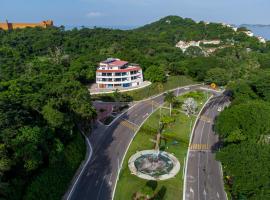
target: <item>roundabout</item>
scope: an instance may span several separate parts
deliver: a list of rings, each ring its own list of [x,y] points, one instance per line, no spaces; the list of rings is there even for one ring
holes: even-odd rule
[[[128,165],[130,170],[133,175],[135,175],[140,178],[148,180],[166,180],[172,178],[176,176],[180,169],[180,164],[176,157],[173,155],[167,152],[154,150],[145,150],[136,153],[129,158]]]

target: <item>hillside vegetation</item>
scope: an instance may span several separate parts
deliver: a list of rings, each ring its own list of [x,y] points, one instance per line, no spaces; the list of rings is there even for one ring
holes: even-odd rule
[[[257,74],[254,78],[256,85],[247,82],[247,94],[238,89],[240,95],[235,97],[235,104],[247,96],[253,99],[259,98],[264,105],[269,101],[269,73],[265,73],[270,67],[270,43],[262,44],[255,38],[251,38],[240,32],[234,32],[230,28],[214,23],[206,24],[202,22],[197,23],[190,19],[185,19],[175,16],[170,16],[153,23],[134,30],[127,31],[96,28],[92,29],[84,28],[65,31],[63,27],[52,27],[47,29],[37,28],[30,28],[7,31],[0,30],[0,198],[13,200],[27,198],[39,192],[43,193],[47,183],[42,181],[45,174],[54,175],[60,166],[70,166],[63,164],[68,152],[75,156],[71,167],[59,187],[46,199],[56,199],[65,192],[64,188],[72,178],[71,173],[82,158],[67,149],[78,140],[78,124],[89,132],[90,121],[96,116],[91,104],[91,97],[87,90],[86,85],[95,81],[95,72],[97,63],[109,57],[116,57],[141,65],[146,75],[146,79],[162,84],[166,82],[168,76],[176,76],[181,75],[190,77],[196,81],[215,82],[220,85],[226,85],[229,81],[244,80],[249,80],[252,75]],[[220,39],[223,44],[234,42],[233,46],[221,49],[208,56],[202,55],[199,51],[192,49],[184,53],[174,45],[181,40],[206,40]],[[256,190],[261,191],[259,185]]]

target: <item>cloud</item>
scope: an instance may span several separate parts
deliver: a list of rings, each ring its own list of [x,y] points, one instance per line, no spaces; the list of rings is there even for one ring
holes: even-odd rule
[[[100,12],[96,12],[92,11],[90,12],[89,12],[85,15],[89,18],[94,18],[103,16],[104,15]]]

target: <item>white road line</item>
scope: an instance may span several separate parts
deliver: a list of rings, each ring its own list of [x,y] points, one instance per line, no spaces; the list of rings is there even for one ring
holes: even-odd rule
[[[198,194],[201,192],[199,190],[200,186],[200,182],[199,184],[200,176],[200,172],[199,174],[200,168],[199,169],[200,161],[200,154],[199,152],[198,165]],[[218,106],[214,105],[213,109],[209,112],[209,111],[208,109],[205,115],[213,113],[215,111],[215,107],[216,107]],[[221,99],[216,102],[216,101],[211,102],[211,104],[216,104],[215,103],[219,104],[219,102],[221,102],[224,98],[223,96]],[[202,133],[204,128],[204,124],[201,132],[200,144],[202,141]],[[210,129],[208,132],[208,139],[209,137]],[[208,163],[208,153],[207,155],[207,159],[206,159]],[[200,199],[200,196],[198,195],[198,199]],[[208,145],[208,140],[207,143]],[[205,194],[205,189],[204,192]],[[211,126],[210,127],[211,129]]]
[[[201,156],[200,151],[198,157],[198,200],[200,199],[200,194],[199,196],[200,192],[200,166],[199,168],[200,164]],[[200,145],[202,142],[202,137],[204,129],[206,123],[207,122],[203,121],[203,126],[201,130],[200,139]],[[204,115],[207,116],[208,113],[209,115],[209,108],[205,113]],[[215,101],[214,101],[210,103],[209,107],[213,105]]]
[[[208,104],[213,97],[213,95],[210,96],[210,97],[205,103],[202,107],[200,111],[197,116],[193,126],[189,140],[189,145],[192,144],[192,141],[195,129],[200,117],[202,112],[207,104]],[[188,147],[187,158],[187,159],[185,167],[185,174],[184,183],[183,196],[183,200],[186,200],[186,185],[187,180],[186,180],[188,175],[187,172],[187,168],[190,155],[190,150]]]
[[[80,178],[85,169],[91,158],[93,153],[93,150],[89,139],[85,134],[83,131],[82,133],[86,139],[87,143],[87,146],[88,144],[90,150],[89,155],[86,162],[85,163],[81,171],[77,177],[75,182],[72,187],[67,197],[67,200],[69,200],[71,197],[73,193],[74,189],[76,186],[78,182],[78,181]]]
[[[200,190],[200,166],[199,168],[200,164],[200,153],[199,151],[198,160],[198,171],[197,169],[198,177],[198,189],[197,187],[198,191],[198,200],[200,199],[200,194],[199,196]],[[200,143],[202,142],[202,134],[204,129],[205,123],[203,120],[203,126],[201,130]]]
[[[137,133],[140,129],[142,126],[146,121],[153,113],[159,109],[159,107],[156,107],[150,115],[147,113],[148,115],[147,116],[139,126],[135,133],[134,134],[133,138],[135,137]],[[121,169],[126,155],[133,140],[134,139],[131,139],[126,149],[121,161],[120,168]],[[120,171],[118,168],[117,178],[114,185],[112,196],[112,198],[111,196],[112,200],[114,199],[115,192],[119,177]]]
[[[110,185],[112,185],[111,179],[112,175],[112,173],[110,173],[109,184]]]
[[[210,126],[209,129],[207,137],[207,145],[209,145],[209,137],[211,130],[212,126]],[[206,164],[206,170],[208,166],[208,159],[209,155],[207,153]],[[218,105],[221,101],[222,102],[223,99],[225,99],[225,97],[222,97],[221,100],[218,101]],[[214,106],[214,108],[212,112],[211,111],[212,115],[215,111],[215,107],[219,107],[218,106]]]
[[[148,116],[149,114],[150,113],[147,113],[141,117],[144,118]]]
[[[149,100],[154,99],[161,96],[167,92],[170,91],[174,91],[178,90],[182,88],[189,87],[195,87],[201,85],[205,85],[203,84],[196,84],[192,85],[184,86],[172,89],[161,93],[155,96],[150,97],[146,99],[138,101],[135,101],[133,105],[124,112],[119,115],[108,125],[107,124],[108,128],[110,126],[117,120],[122,116],[127,113],[133,108],[141,102],[144,102]],[[71,189],[68,194],[67,199],[68,200],[70,200],[71,197],[74,191],[74,190],[78,183],[78,181],[80,178],[85,169],[91,158],[93,153],[93,151],[89,138],[88,139],[84,133],[82,133],[86,139],[88,145],[90,150],[89,151],[89,155],[86,162],[85,162],[83,167],[76,179],[75,183],[73,184]],[[150,115],[147,113],[146,119],[143,122],[139,127],[138,130],[139,130],[143,123],[148,119]],[[114,196],[115,191],[116,187],[116,184],[115,185],[113,191],[112,199]],[[128,149],[127,147],[127,149],[122,160],[122,163]],[[119,177],[119,173],[118,172],[116,182],[117,184],[117,181]],[[207,103],[211,98],[211,96],[205,104],[206,105]],[[128,144],[128,147],[129,147],[132,141],[131,139],[129,146]],[[198,90],[193,88],[192,88],[191,90]],[[186,172],[188,170],[185,170],[185,174]],[[195,123],[194,125],[196,125],[196,121]],[[187,167],[187,163],[186,161],[186,165]],[[158,108],[154,109],[157,110]],[[196,126],[192,127],[194,128]],[[201,110],[202,111],[203,107]],[[186,173],[185,176],[186,178]],[[201,89],[203,89],[202,87]],[[181,94],[183,94],[182,92]]]
[[[101,186],[100,186],[97,198],[99,200],[101,192],[103,188],[103,185],[106,178],[106,175],[105,175],[102,180]],[[106,173],[105,172],[105,174],[106,174]]]

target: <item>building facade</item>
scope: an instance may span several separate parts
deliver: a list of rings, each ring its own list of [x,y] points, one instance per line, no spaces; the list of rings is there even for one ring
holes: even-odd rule
[[[48,21],[43,21],[39,23],[12,23],[7,21],[3,23],[0,23],[0,29],[7,30],[11,30],[21,28],[25,28],[29,27],[33,28],[36,27],[40,27],[45,28],[53,26],[53,21],[51,20],[46,20]]]
[[[119,59],[113,58],[108,58],[107,60],[100,62],[98,69],[96,71],[96,82],[99,88],[113,89],[120,88],[126,88],[140,86],[143,82],[143,75],[142,70],[139,65],[135,64],[130,64],[126,61],[123,61]]]

